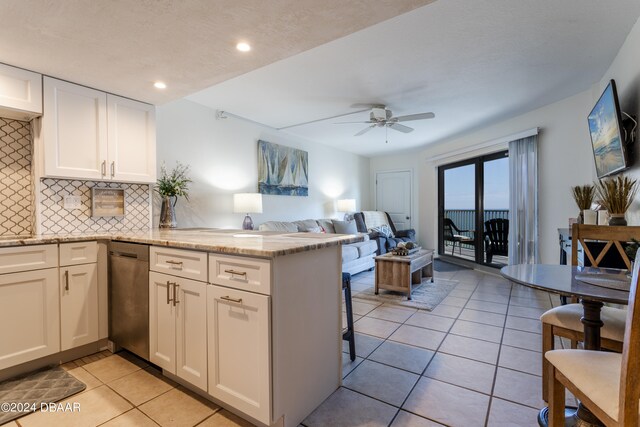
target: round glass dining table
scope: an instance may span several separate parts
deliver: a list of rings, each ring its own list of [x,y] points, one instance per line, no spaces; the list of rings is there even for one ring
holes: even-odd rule
[[[581,320],[584,326],[584,348],[588,350],[600,350],[600,329],[603,325],[601,318],[601,309],[604,302],[628,305],[630,282],[627,277],[627,270],[561,265],[531,264],[519,264],[503,267],[500,272],[502,276],[515,283],[564,296],[580,298],[584,311]],[[567,418],[576,420],[576,424],[585,425],[603,425],[585,406],[579,405],[577,411],[567,408]],[[599,278],[605,277],[618,284],[629,282],[625,289],[614,289],[606,286],[607,280],[603,280],[600,284],[592,284],[576,279],[576,276]],[[538,420],[541,426],[546,425],[548,409],[544,408],[541,412]]]

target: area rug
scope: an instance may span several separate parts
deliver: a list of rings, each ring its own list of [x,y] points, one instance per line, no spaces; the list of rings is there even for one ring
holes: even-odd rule
[[[353,295],[353,299],[367,300],[382,303],[431,311],[452,291],[459,281],[436,278],[434,283],[430,282],[430,278],[424,278],[420,285],[414,285],[412,293],[412,299],[408,301],[406,293],[384,290],[379,290],[379,294],[375,296],[374,287],[368,288],[363,291]]]
[[[0,425],[1,425],[35,410],[40,410],[42,405],[46,406],[84,390],[87,386],[58,366],[53,368],[47,368],[15,378],[0,383]]]

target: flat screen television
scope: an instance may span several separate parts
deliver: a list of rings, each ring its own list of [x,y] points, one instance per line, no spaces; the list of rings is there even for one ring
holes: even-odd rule
[[[623,170],[627,167],[627,154],[625,146],[625,142],[622,137],[622,122],[621,115],[616,88],[614,80],[611,80],[588,116],[588,121],[597,174],[599,178],[619,172]]]

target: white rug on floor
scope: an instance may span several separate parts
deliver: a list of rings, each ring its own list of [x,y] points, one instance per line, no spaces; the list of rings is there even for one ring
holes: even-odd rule
[[[412,299],[408,301],[406,293],[395,292],[380,289],[378,295],[375,295],[373,286],[363,291],[353,295],[353,299],[359,299],[426,310],[431,311],[451,292],[459,282],[454,280],[449,280],[436,278],[433,284],[430,278],[423,278],[421,285],[414,285],[412,293]]]

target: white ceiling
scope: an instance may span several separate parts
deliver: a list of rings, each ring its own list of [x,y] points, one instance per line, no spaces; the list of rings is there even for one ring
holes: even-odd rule
[[[426,4],[434,0],[177,0],[1,0],[0,5],[0,62],[20,67],[121,95],[157,104],[173,100],[231,78],[354,32]],[[239,52],[234,48],[238,41],[248,41],[254,48],[248,55]],[[168,86],[164,92],[151,87],[155,80],[165,81]]]
[[[593,0],[440,0],[389,20],[218,84],[188,97],[195,102],[276,128],[288,127],[285,132],[366,156],[419,147],[538,108],[584,90],[602,77],[640,14],[640,2],[636,0],[617,0],[613,2]],[[433,110],[436,119],[405,123],[416,129],[410,135],[388,130],[389,141],[385,144],[385,129],[377,128],[361,137],[352,136],[366,125],[334,125],[339,121],[367,120],[366,112],[299,126],[294,125],[356,111],[349,107],[355,103],[379,103],[388,105],[397,116]]]

